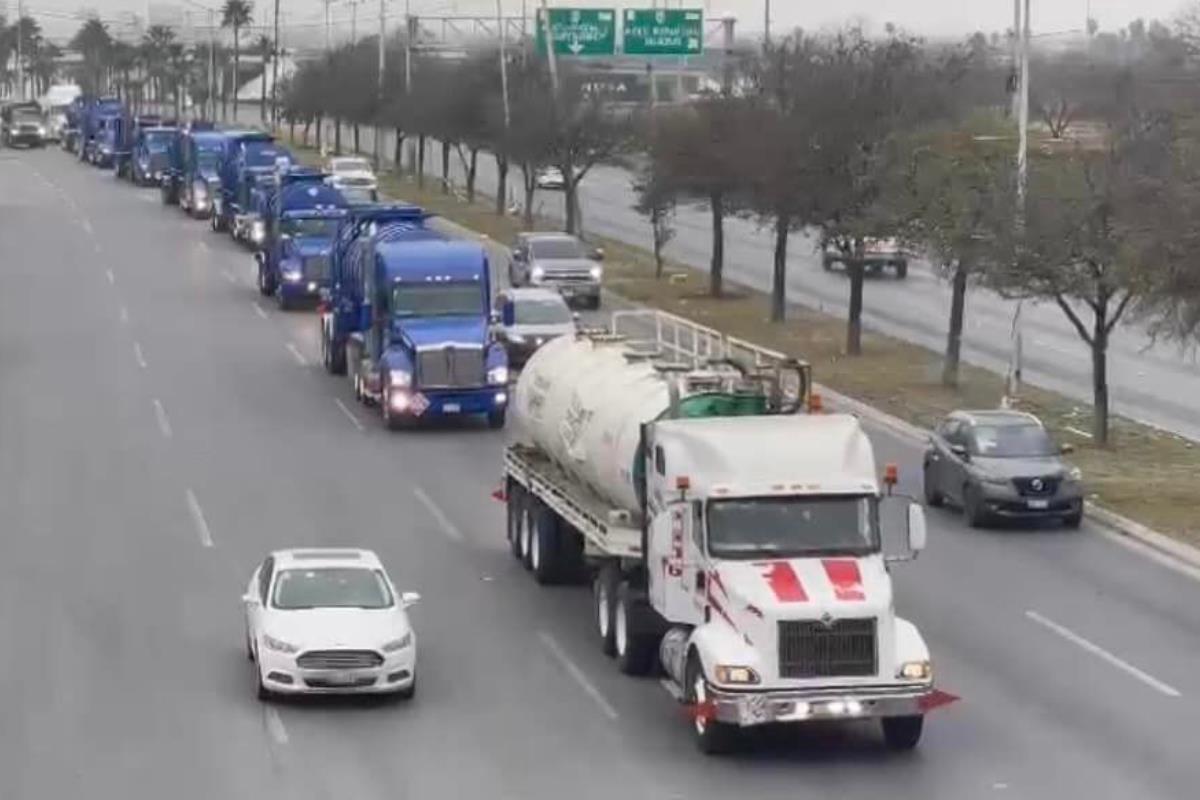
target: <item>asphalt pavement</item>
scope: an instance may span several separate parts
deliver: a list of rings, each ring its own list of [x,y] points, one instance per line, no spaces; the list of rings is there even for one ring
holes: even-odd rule
[[[1108,374],[1113,409],[1120,413],[1200,441],[1200,408],[1188,399],[1200,393],[1200,356],[1194,348],[1182,349],[1174,343],[1152,340],[1144,326],[1132,318],[1113,333]],[[928,262],[911,263],[908,280],[900,281],[887,274],[869,281],[864,298],[864,323],[869,329],[942,352],[945,346],[950,293],[949,285]],[[1025,302],[1022,308],[1023,380],[1091,405],[1091,354],[1065,314],[1052,302]],[[651,232],[647,220],[636,212],[631,172],[618,167],[598,166],[589,171],[579,188],[583,230],[651,250]],[[1004,374],[1009,364],[1016,304],[980,287],[969,290],[962,354],[965,361]],[[788,262],[788,301],[843,317],[848,305],[848,283],[842,272],[824,272],[813,236],[795,232],[791,237]],[[726,277],[759,290],[770,290],[774,234],[751,218],[733,218],[726,222]],[[707,272],[711,256],[711,218],[705,207],[681,206],[675,216],[676,237],[664,249],[669,258]],[[538,215],[557,220],[565,218],[561,191],[538,191],[533,202]],[[478,161],[477,185],[480,192],[494,197],[498,182],[494,158],[482,152]],[[441,146],[430,141],[426,154],[426,174],[440,178]],[[451,153],[451,181],[462,191],[466,172],[458,153]],[[362,152],[373,152],[373,129],[361,128]],[[521,200],[520,173],[512,172],[510,197]],[[246,122],[257,122],[257,108],[244,111]],[[390,157],[394,149],[389,135],[384,151]],[[1089,311],[1080,307],[1081,319],[1090,321]],[[343,145],[351,141],[347,128],[343,130]]]
[[[896,566],[898,611],[921,626],[933,652],[939,684],[962,700],[932,714],[918,752],[888,754],[872,726],[769,732],[728,758],[707,758],[695,751],[683,713],[654,681],[622,677],[593,641],[586,587],[539,588],[506,551],[502,505],[494,500],[504,433],[469,424],[391,434],[318,364],[317,325],[311,312],[280,312],[254,290],[252,258],[227,238],[159,203],[156,192],[131,188],[56,151],[0,153],[0,635],[0,798],[360,798],[789,798],[857,797],[1190,798],[1200,777],[1194,742],[1200,704],[1200,583],[1093,530],[969,531],[953,511],[931,511],[930,548],[917,562]],[[420,641],[418,695],[413,702],[257,702],[245,653],[239,597],[254,566],[272,548],[307,544],[367,546],[378,551],[402,588],[423,594],[413,617]],[[903,492],[918,493],[920,446],[889,431],[870,428],[880,460],[900,463]]]

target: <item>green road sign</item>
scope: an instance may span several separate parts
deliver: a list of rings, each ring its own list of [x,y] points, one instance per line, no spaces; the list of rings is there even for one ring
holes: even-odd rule
[[[702,9],[628,9],[623,12],[624,43],[623,52],[628,55],[670,55],[677,56],[700,55],[703,50],[703,25],[704,17]]]
[[[611,9],[549,8],[550,26],[556,54],[572,56],[610,56],[616,52],[616,12]],[[541,20],[542,13],[539,9],[536,40],[539,53],[546,53],[544,25]]]

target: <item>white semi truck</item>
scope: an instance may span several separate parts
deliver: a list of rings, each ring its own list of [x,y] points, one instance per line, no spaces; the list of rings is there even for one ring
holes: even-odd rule
[[[888,562],[910,558],[925,546],[923,507],[905,498],[889,497],[894,473],[881,480],[868,439],[854,416],[813,412],[808,366],[665,313],[616,312],[611,330],[555,339],[533,355],[516,382],[504,468],[509,540],[513,552],[542,584],[591,576],[594,592],[594,622],[600,646],[630,675],[662,670],[664,684],[692,713],[695,737],[703,752],[720,752],[731,745],[739,728],[769,723],[878,718],[887,745],[899,750],[917,746],[934,685],[929,651],[915,625],[896,616]],[[885,558],[881,516],[907,526],[907,554]]]

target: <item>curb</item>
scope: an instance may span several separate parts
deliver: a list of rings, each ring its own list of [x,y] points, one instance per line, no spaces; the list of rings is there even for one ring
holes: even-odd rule
[[[1090,501],[1085,501],[1085,518],[1117,536],[1133,540],[1161,555],[1196,569],[1200,569],[1200,549],[1176,540],[1122,515],[1101,507]],[[932,432],[903,420],[819,383],[814,383],[813,389],[817,391],[834,406],[849,413],[869,420],[914,443],[924,443]],[[464,238],[479,239],[503,248],[502,243],[495,242],[488,236],[465,227],[441,215],[436,218],[448,228]],[[604,289],[603,295],[606,306],[622,308],[651,308]]]

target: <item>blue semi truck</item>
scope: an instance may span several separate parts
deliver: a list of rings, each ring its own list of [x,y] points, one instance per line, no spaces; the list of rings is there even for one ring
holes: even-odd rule
[[[289,152],[277,143],[271,134],[259,131],[223,131],[224,138],[219,170],[219,186],[213,200],[210,222],[214,231],[228,231],[236,239],[243,240],[248,234],[252,220],[250,191],[256,175],[275,170],[281,163],[292,164],[294,160]]]
[[[78,123],[78,131],[73,140],[77,147],[79,160],[94,164],[103,156],[99,137],[109,121],[125,114],[123,102],[117,97],[102,97],[86,100],[77,107],[73,106],[72,111]],[[112,150],[111,146],[107,157],[111,160]]]
[[[331,286],[320,307],[322,354],[326,369],[333,374],[349,374],[357,400],[379,407],[389,430],[417,421],[469,415],[484,415],[493,429],[504,426],[508,401],[508,364],[504,345],[494,336],[489,264],[486,250],[478,243],[450,240],[427,226],[423,210],[409,206],[370,206],[351,209],[340,223],[331,258]]]
[[[261,220],[255,220],[252,225],[262,224],[261,245],[255,255],[258,263],[258,287],[263,295],[276,297],[281,309],[286,310],[307,301],[315,303],[330,284],[331,252],[339,220],[345,216],[348,203],[339,191],[325,183],[326,175],[314,169],[279,169],[267,187]],[[252,230],[251,237],[257,237],[257,232]]]

